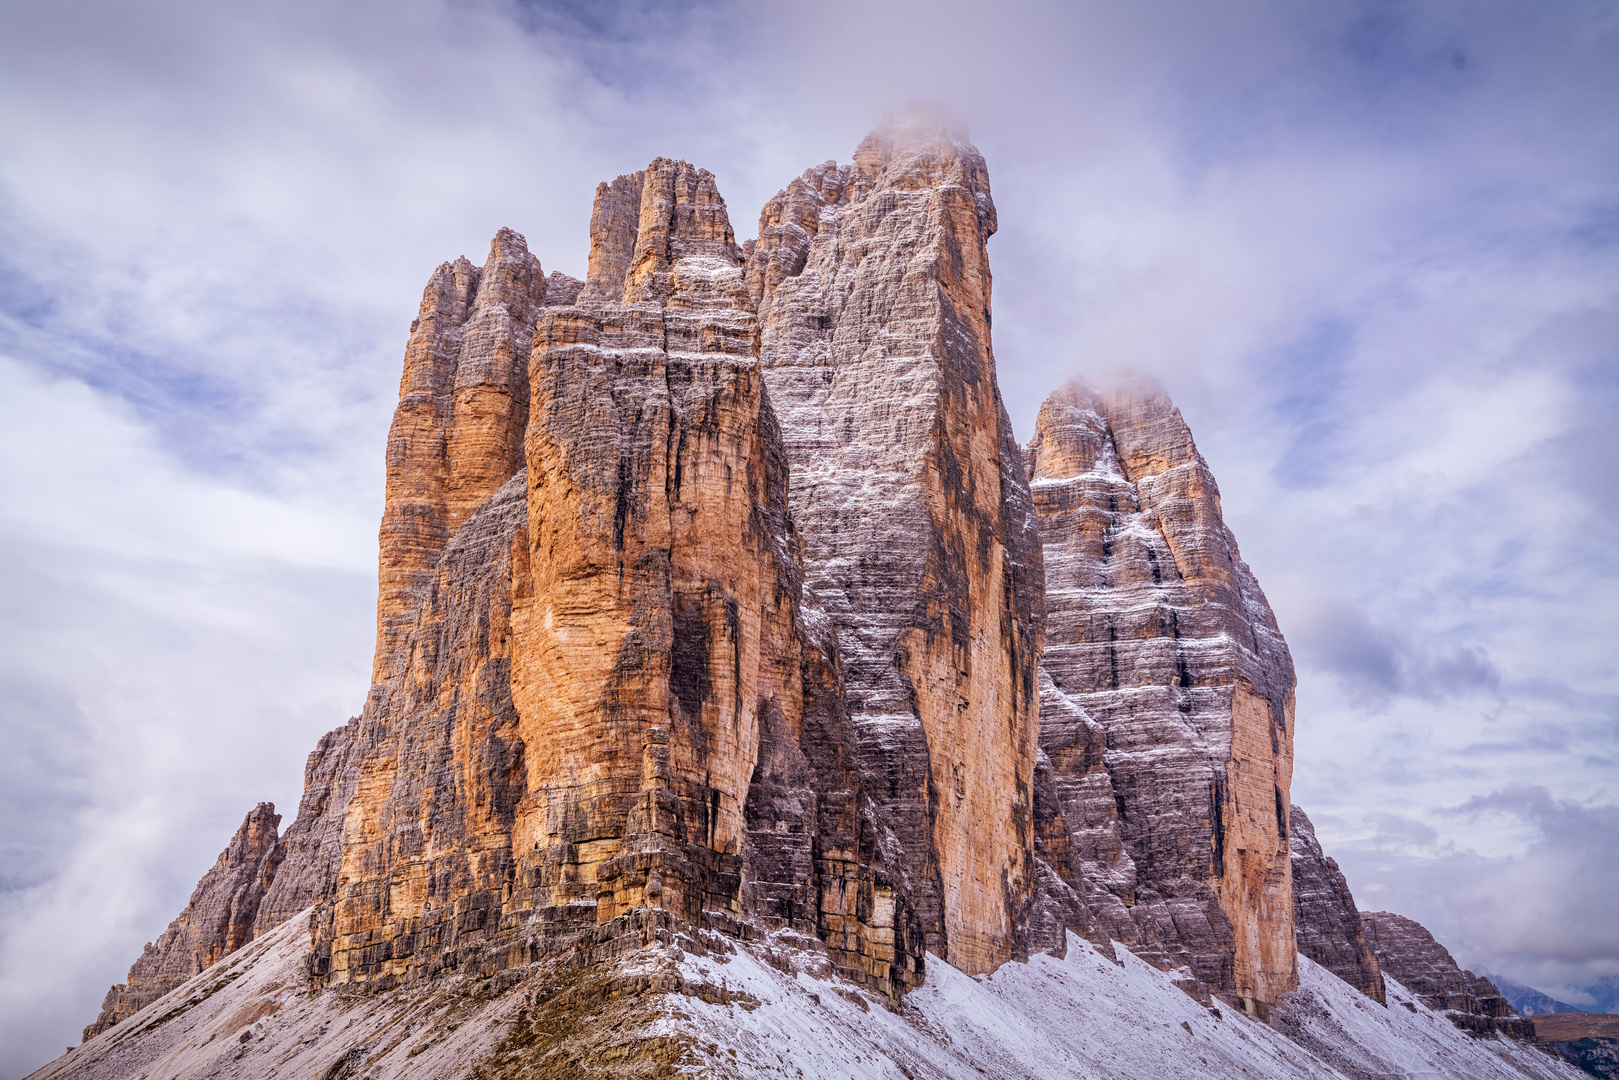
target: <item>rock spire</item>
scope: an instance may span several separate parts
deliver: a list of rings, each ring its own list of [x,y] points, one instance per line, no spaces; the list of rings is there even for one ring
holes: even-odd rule
[[[1047,634],[1043,664],[1041,748],[1051,763],[1052,787],[1074,856],[1076,878],[1069,881],[1110,935],[1168,968],[1187,966],[1203,984],[1251,1009],[1261,1009],[1297,984],[1287,812],[1292,765],[1294,671],[1271,610],[1221,517],[1218,489],[1179,412],[1152,380],[1130,377],[1103,391],[1074,382],[1044,403],[1026,457],[1045,555]]]
[[[1039,707],[1036,680],[1044,612],[1040,545],[1017,447],[997,388],[990,340],[991,282],[986,243],[997,226],[985,162],[960,128],[924,109],[884,121],[857,149],[852,164],[812,168],[766,204],[748,260],[748,285],[758,305],[763,373],[782,425],[791,478],[791,515],[802,540],[806,590],[826,614],[838,637],[863,786],[873,800],[883,864],[913,899],[930,947],[966,972],[986,971],[1027,949],[1022,936],[1034,889],[1031,788]]]

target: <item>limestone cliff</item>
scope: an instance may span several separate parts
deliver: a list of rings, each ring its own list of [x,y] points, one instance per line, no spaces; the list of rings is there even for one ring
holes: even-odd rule
[[[186,908],[154,943],[149,943],[130,970],[126,982],[110,987],[97,1020],[83,1030],[86,1040],[124,1020],[250,940],[264,893],[275,874],[282,854],[276,834],[280,819],[271,803],[260,803],[248,814],[231,841],[195,889]]]
[[[461,258],[432,274],[410,334],[388,450],[373,683],[360,716],[325,737],[307,763],[300,816],[284,836],[241,833],[181,919],[108,1002],[114,1020],[256,936],[306,940],[309,985],[424,992],[435,977],[467,978],[497,994],[540,964],[589,966],[648,949],[725,950],[750,939],[894,1000],[922,983],[926,948],[973,975],[1085,935],[1107,956],[1118,939],[1207,1004],[1209,991],[1260,1013],[1296,983],[1294,894],[1301,896],[1298,940],[1371,988],[1377,966],[1349,927],[1347,890],[1309,834],[1289,831],[1294,673],[1275,621],[1220,514],[1218,490],[1180,415],[1153,383],[1061,390],[1047,402],[1029,448],[1017,446],[995,381],[987,243],[998,223],[983,159],[958,127],[924,110],[886,120],[845,163],[813,167],[765,205],[758,240],[739,246],[713,174],[666,158],[598,187],[586,282],[544,272],[518,233],[500,230],[481,268]]]
[[[1068,828],[1075,866],[1069,885],[1087,897],[1109,933],[1166,968],[1186,967],[1203,983],[1250,1008],[1263,1008],[1296,984],[1296,970],[1287,813],[1292,765],[1294,668],[1269,607],[1221,517],[1218,488],[1178,411],[1154,382],[1137,378],[1103,391],[1072,383],[1046,400],[1026,454],[1045,557],[1047,618],[1040,744],[1051,763],[1057,811]]]
[[[332,900],[317,907],[315,973],[333,981],[387,985],[452,968],[500,971],[649,908],[668,911],[684,924],[740,933],[749,914],[819,932],[837,964],[894,993],[918,977],[921,945],[906,900],[861,857],[862,821],[835,639],[801,611],[797,543],[787,517],[787,465],[758,364],[756,319],[724,205],[708,172],[663,159],[600,189],[592,222],[591,276],[573,303],[538,311],[530,358],[509,385],[525,392],[525,467],[459,526],[431,569],[417,571],[379,648],[391,651],[355,736],[356,778]]]
[[[384,685],[400,665],[400,638],[409,631],[416,591],[429,579],[446,544],[474,509],[522,467],[527,406],[526,367],[536,312],[545,301],[549,284],[522,236],[504,228],[495,237],[483,267],[475,267],[464,257],[442,264],[429,279],[407,345],[398,404],[388,438],[385,509],[380,531],[378,634],[372,683]]]
[[[1039,707],[1036,682],[1043,618],[1041,552],[1019,454],[996,384],[990,336],[991,280],[985,243],[997,227],[984,159],[949,122],[924,110],[889,119],[857,148],[852,165],[824,164],[808,171],[766,204],[747,264],[748,286],[758,305],[761,361],[782,428],[791,475],[791,513],[803,543],[806,590],[825,611],[837,636],[863,786],[875,803],[880,857],[915,905],[930,947],[963,971],[984,972],[1027,950],[1023,932],[1034,893],[1032,781]]]
[[[1381,1004],[1386,1002],[1385,986],[1376,957],[1366,940],[1361,918],[1343,874],[1335,860],[1326,856],[1303,809],[1292,805],[1289,816],[1291,864],[1296,936],[1299,951]]]
[[[1388,912],[1368,912],[1361,915],[1367,941],[1377,957],[1380,968],[1422,999],[1425,1004],[1448,1017],[1457,1027],[1481,1037],[1499,1033],[1522,1039],[1534,1038],[1535,1022],[1519,1017],[1492,982],[1458,966],[1446,947],[1437,942],[1429,931],[1414,920]]]

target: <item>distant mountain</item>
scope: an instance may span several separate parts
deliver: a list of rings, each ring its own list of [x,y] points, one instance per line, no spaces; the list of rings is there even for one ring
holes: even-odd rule
[[[1610,975],[1602,978],[1595,983],[1577,988],[1591,996],[1593,1000],[1590,1006],[1583,1009],[1588,1012],[1619,1013],[1619,976]]]
[[[1518,984],[1499,976],[1492,976],[1503,997],[1507,999],[1518,1012],[1525,1017],[1555,1013],[1578,1012],[1580,1008],[1555,999],[1538,990]]]

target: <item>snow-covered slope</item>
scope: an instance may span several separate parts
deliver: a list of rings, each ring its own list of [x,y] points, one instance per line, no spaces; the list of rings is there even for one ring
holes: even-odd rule
[[[591,968],[536,964],[503,985],[453,975],[426,988],[373,995],[354,990],[309,993],[302,978],[308,920],[298,917],[38,1072],[33,1077],[150,1080],[283,1077],[448,1080],[456,1077],[687,1076],[807,1080],[975,1078],[1277,1078],[1453,1078],[1463,1080],[1579,1079],[1583,1074],[1531,1046],[1503,1039],[1474,1040],[1390,979],[1387,1009],[1301,956],[1301,985],[1266,1022],[1226,1009],[1207,1009],[1175,986],[1172,978],[1118,947],[1119,963],[1070,934],[1064,958],[1043,954],[976,979],[930,957],[926,980],[895,1012],[870,993],[831,975],[824,953],[782,947],[784,940],[738,948],[706,934],[710,949],[676,936]]]
[[[686,1003],[684,1026],[698,1033],[702,1053],[715,1075],[743,1077],[886,1078],[905,1080],[940,1077],[1042,1078],[1277,1077],[1440,1077],[1461,1080],[1582,1075],[1531,1046],[1503,1039],[1474,1040],[1390,980],[1390,1008],[1380,1006],[1313,962],[1300,957],[1301,985],[1268,1024],[1228,1009],[1206,1009],[1175,986],[1167,975],[1118,947],[1119,965],[1071,934],[1065,958],[1040,954],[1027,963],[1008,963],[990,975],[973,979],[930,957],[926,983],[894,1014],[871,999],[802,974],[788,975],[742,951],[724,963],[689,956],[680,964],[689,979],[719,982],[758,1001],[758,1005]]]

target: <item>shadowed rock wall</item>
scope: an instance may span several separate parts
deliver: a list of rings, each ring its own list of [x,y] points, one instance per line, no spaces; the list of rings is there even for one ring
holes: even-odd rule
[[[1366,940],[1361,919],[1345,878],[1336,861],[1326,856],[1314,833],[1312,824],[1301,807],[1291,806],[1289,820],[1295,922],[1298,950],[1379,1003],[1386,1003],[1386,992],[1377,959]]]
[[[1367,941],[1376,955],[1380,968],[1422,999],[1424,1003],[1448,1016],[1457,1027],[1481,1037],[1499,1032],[1516,1038],[1534,1038],[1535,1023],[1519,1017],[1492,982],[1458,966],[1448,951],[1419,922],[1388,912],[1363,912],[1361,917]]]
[[[253,927],[263,898],[283,855],[276,836],[280,819],[271,803],[260,803],[248,814],[231,841],[195,889],[186,908],[154,943],[148,943],[130,970],[125,983],[112,985],[105,997],[100,1015],[82,1033],[85,1041],[125,1019],[252,939]]]

